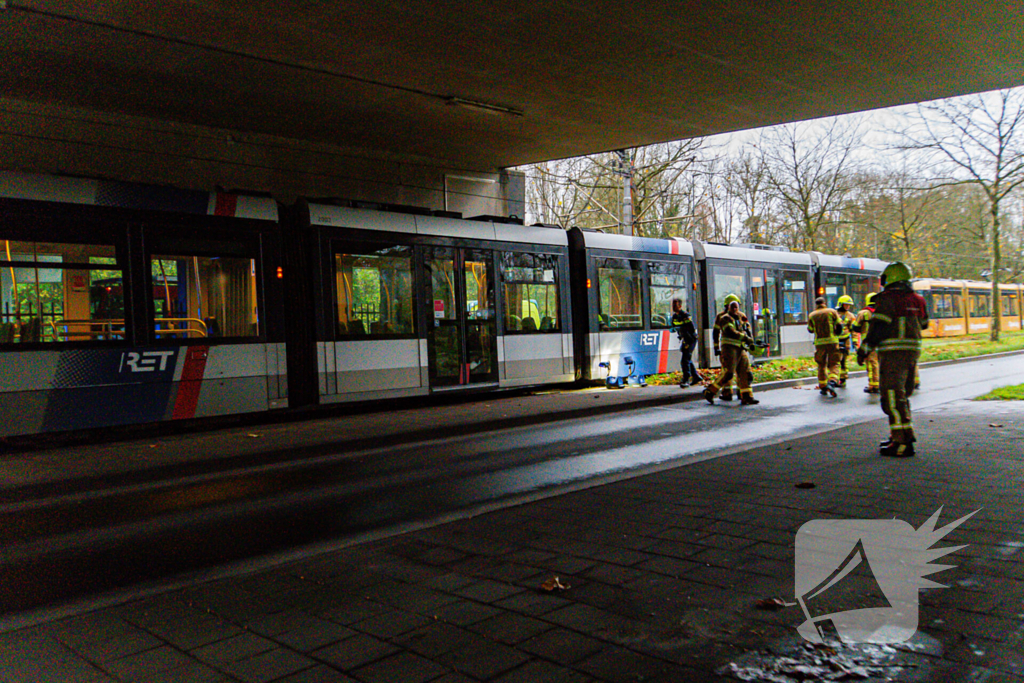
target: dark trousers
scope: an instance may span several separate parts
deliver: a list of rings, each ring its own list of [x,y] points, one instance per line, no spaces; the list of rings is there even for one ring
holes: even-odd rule
[[[892,350],[878,353],[880,382],[881,404],[883,412],[888,416],[892,440],[897,443],[913,443],[915,439],[912,422],[909,398],[914,390],[914,377],[920,351]]]
[[[695,347],[681,344],[681,362],[682,382],[686,383],[690,379],[700,379],[695,366],[692,360],[692,355]]]

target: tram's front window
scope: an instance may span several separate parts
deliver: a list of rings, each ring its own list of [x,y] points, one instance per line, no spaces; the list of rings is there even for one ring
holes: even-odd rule
[[[412,281],[412,247],[395,245],[357,254],[349,253],[335,254],[335,274],[337,309],[337,329],[340,336],[353,336],[407,334],[414,333]]]
[[[556,331],[560,329],[557,268],[557,256],[548,254],[504,252],[501,256],[504,315],[504,328],[507,333]]]
[[[150,259],[151,283],[149,289],[154,313],[153,330],[158,341],[215,337],[251,337],[259,335],[259,322],[256,301],[256,263],[254,259],[234,256],[179,254],[153,254]]]
[[[651,319],[651,327],[655,329],[671,327],[673,313],[671,303],[673,299],[679,299],[684,310],[693,313],[690,308],[686,274],[687,265],[680,263],[650,262],[648,266],[650,277]]]
[[[643,329],[641,295],[642,285],[641,281],[642,271],[640,262],[635,260],[606,258],[599,259],[598,268],[599,296],[599,329]]]
[[[737,296],[741,302],[741,311],[744,310],[747,298],[745,288],[745,269],[741,268],[714,266],[713,271],[714,301],[716,314],[724,310],[724,299],[731,294]]]
[[[0,238],[0,344],[87,341],[106,341],[124,337],[123,273],[117,262],[114,245],[108,244],[87,244],[17,241]]]

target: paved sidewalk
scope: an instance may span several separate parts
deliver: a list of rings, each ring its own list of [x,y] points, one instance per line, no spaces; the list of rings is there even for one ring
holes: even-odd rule
[[[879,459],[872,447],[887,431],[880,420],[591,488],[333,552],[232,579],[219,580],[0,635],[0,680],[12,682],[188,681],[420,683],[586,681],[718,681],[775,671],[776,681],[797,680],[795,672],[819,666],[819,680],[856,680],[859,671],[878,681],[1009,681],[1024,678],[1024,530],[1020,495],[1024,466],[1024,407],[1018,404],[961,402],[914,414],[921,431],[917,457],[907,460]],[[793,601],[793,535],[805,521],[822,518],[897,518],[920,526],[942,505],[941,525],[982,508],[938,545],[971,544],[943,561],[956,567],[931,577],[951,588],[922,590],[920,633],[906,648],[852,648],[837,653],[803,648],[794,629],[804,618],[799,608],[761,609],[757,601],[776,597]],[[855,602],[868,592],[863,582],[851,581],[838,596]],[[566,589],[542,590],[556,576]]]

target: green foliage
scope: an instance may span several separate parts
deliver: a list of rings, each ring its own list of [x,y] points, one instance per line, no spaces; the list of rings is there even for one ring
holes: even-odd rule
[[[1019,384],[1015,386],[1003,387],[990,391],[983,396],[979,396],[974,400],[1024,400],[1024,384]]]

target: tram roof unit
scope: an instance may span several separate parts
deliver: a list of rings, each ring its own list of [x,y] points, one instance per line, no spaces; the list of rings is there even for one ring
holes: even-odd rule
[[[271,197],[180,189],[162,186],[66,176],[44,175],[0,170],[0,198],[92,206],[224,216],[277,222],[278,218],[277,204]]]
[[[941,278],[916,278],[911,281],[914,289],[925,290],[929,290],[935,287],[956,287],[962,289],[965,285],[965,281],[953,279]]]
[[[889,265],[889,262],[877,259],[869,258],[857,258],[846,256],[830,255],[815,251],[810,251],[809,253],[814,264],[820,268],[868,271],[880,273]]]
[[[430,236],[563,246],[568,246],[568,236],[565,230],[542,227],[534,227],[483,220],[460,219],[335,206],[310,203],[309,208],[311,225],[315,225]]]
[[[990,292],[992,288],[992,283],[988,281],[980,281],[964,280],[962,282],[965,287],[970,290],[986,290]],[[1005,286],[1008,288],[1015,289],[1019,287],[1020,285],[1013,283],[1000,283],[1001,290]]]
[[[610,234],[594,231],[578,229],[582,236],[585,247],[592,248],[631,252],[641,252],[672,255],[694,256],[694,250],[689,241],[680,238],[666,239],[639,237],[616,234]]]
[[[697,260],[717,259],[752,263],[765,263],[789,265],[804,267],[810,270],[812,263],[811,257],[805,252],[780,251],[772,249],[765,249],[708,243],[692,240],[692,244]]]

